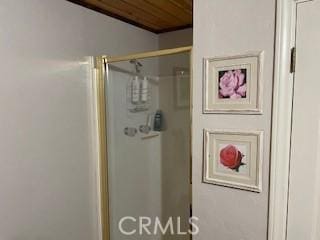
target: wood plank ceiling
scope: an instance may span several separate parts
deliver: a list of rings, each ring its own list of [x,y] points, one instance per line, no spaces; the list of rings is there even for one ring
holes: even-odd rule
[[[185,28],[192,27],[192,0],[66,0],[102,13],[134,25],[153,32],[156,33],[162,33]]]

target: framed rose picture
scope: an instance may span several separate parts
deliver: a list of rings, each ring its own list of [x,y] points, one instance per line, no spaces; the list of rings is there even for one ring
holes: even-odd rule
[[[226,113],[249,114],[262,114],[261,90],[262,60],[263,52],[231,57],[209,58],[204,59],[204,95],[203,113]]]
[[[211,130],[204,130],[204,155],[203,178],[203,182],[213,184],[257,192],[261,192],[262,190],[261,172],[262,166],[262,151],[263,131],[241,131],[219,130],[209,131]]]

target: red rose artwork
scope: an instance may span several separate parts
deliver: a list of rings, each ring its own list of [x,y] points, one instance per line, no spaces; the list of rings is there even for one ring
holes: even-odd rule
[[[239,172],[239,168],[243,165],[245,165],[246,164],[242,162],[244,156],[239,150],[236,146],[232,145],[227,145],[227,146],[220,150],[220,161],[222,165],[237,172]]]

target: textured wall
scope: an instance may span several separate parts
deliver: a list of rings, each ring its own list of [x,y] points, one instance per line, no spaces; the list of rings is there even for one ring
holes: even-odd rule
[[[186,46],[190,46],[192,45],[193,37],[193,30],[192,28],[189,28],[185,29],[176,31],[159,34],[159,49],[173,48],[178,47]]]
[[[63,0],[52,1],[48,0],[36,0],[20,1],[2,0],[0,6],[0,50],[2,57],[0,61],[1,78],[0,83],[0,204],[0,240],[7,240],[94,240],[98,239],[97,206],[95,176],[95,160],[92,148],[91,96],[91,83],[87,72],[88,66],[81,64],[84,56],[103,54],[123,54],[157,49],[158,39],[156,35],[102,15]]]
[[[263,0],[259,1],[249,0],[203,0],[194,2],[194,45],[193,58],[194,62],[193,87],[193,177],[193,213],[200,218],[200,234],[196,236],[194,240],[205,240],[209,239],[220,240],[265,240],[267,233],[268,203],[268,188],[271,112],[272,89],[275,13],[275,0]],[[236,55],[252,51],[261,51],[265,51],[265,59],[263,65],[263,115],[254,116],[244,115],[232,115],[202,114],[202,80],[203,72],[202,61],[204,57]],[[203,147],[202,132],[203,128],[212,129],[241,129],[246,130],[257,129],[265,131],[263,162],[263,190],[260,194],[212,185],[202,183],[202,151]]]

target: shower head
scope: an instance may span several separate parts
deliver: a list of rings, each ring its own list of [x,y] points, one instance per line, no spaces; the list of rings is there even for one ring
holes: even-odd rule
[[[140,68],[143,66],[137,59],[133,59],[129,61],[131,64],[134,64],[136,73],[140,73]]]

